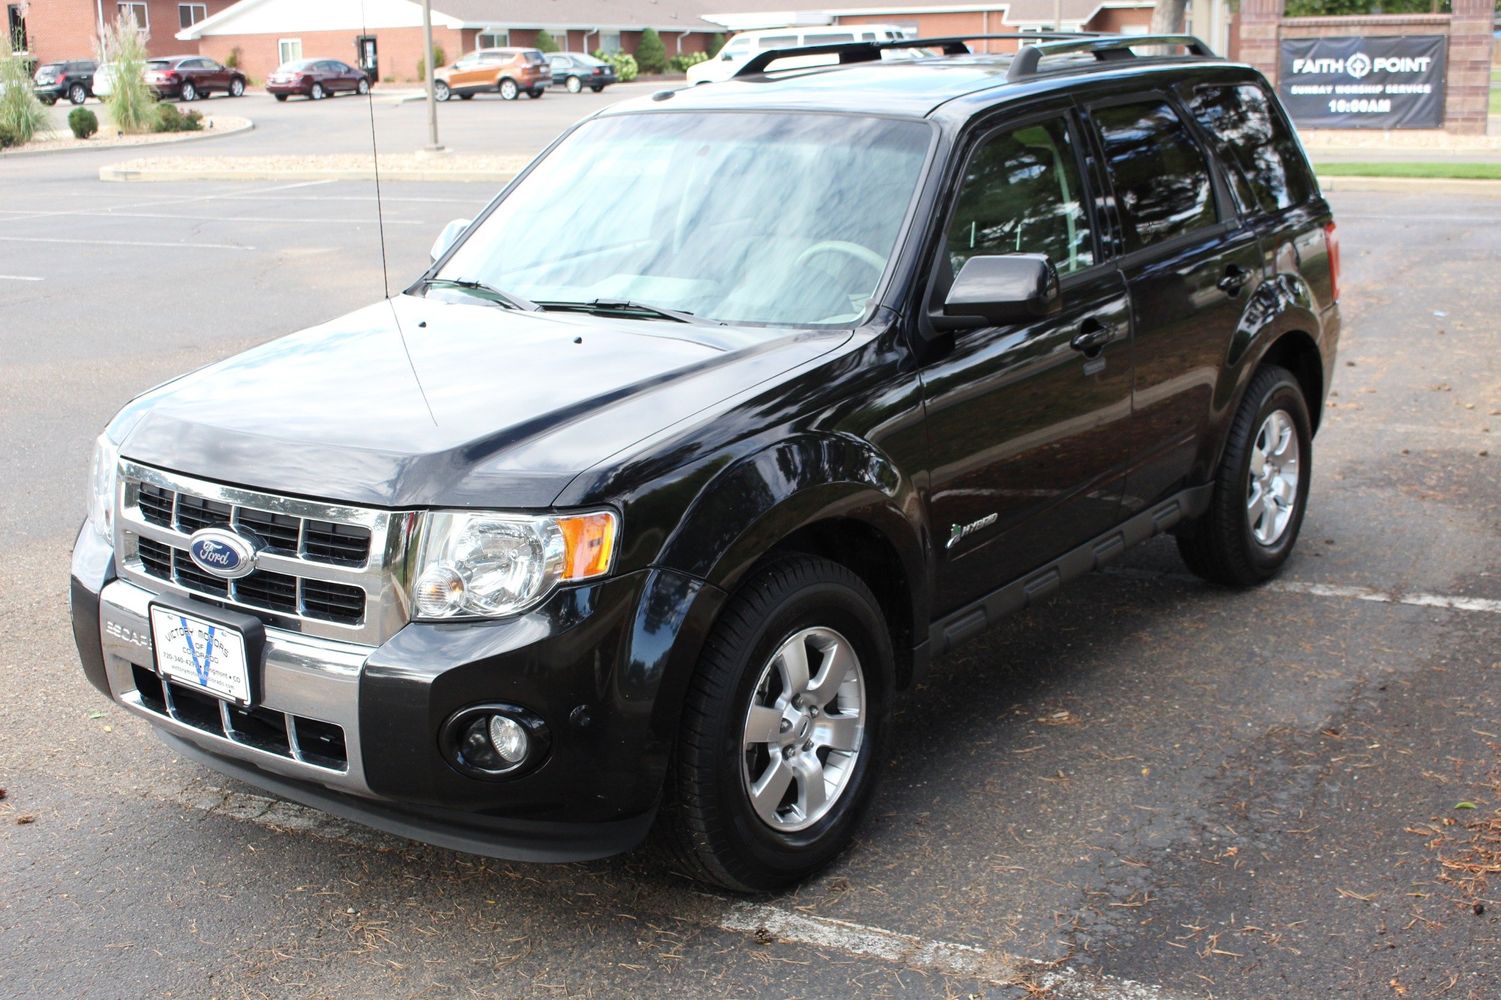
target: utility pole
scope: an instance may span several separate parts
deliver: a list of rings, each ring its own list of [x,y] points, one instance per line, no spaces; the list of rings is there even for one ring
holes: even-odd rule
[[[1053,30],[1062,32],[1063,28],[1063,0],[1055,0],[1054,11],[1054,19]]]
[[[434,52],[432,36],[431,0],[423,0],[423,24],[425,55],[424,61],[426,76],[427,103],[430,143],[425,149],[430,152],[440,152],[443,148],[439,142],[437,121],[436,102],[434,90]]]
[[[96,0],[96,12],[98,28],[99,48],[100,62],[108,62],[108,55],[106,51],[106,33],[105,22],[103,12],[103,0]]]

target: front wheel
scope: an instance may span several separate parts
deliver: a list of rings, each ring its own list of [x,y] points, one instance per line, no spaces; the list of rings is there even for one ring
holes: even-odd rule
[[[228,92],[231,97],[237,98],[242,97],[245,91],[245,81],[237,77],[231,80]]]
[[[289,96],[287,94],[277,94],[273,95],[278,102],[285,102]]]
[[[767,891],[789,885],[819,870],[847,846],[874,792],[883,750],[886,708],[894,674],[891,641],[881,609],[866,584],[846,567],[817,557],[791,556],[768,565],[735,593],[710,635],[686,700],[664,823],[679,863],[696,878],[739,891]]]
[[[499,92],[502,99],[509,101],[513,101],[517,99],[519,95],[519,88],[515,81],[508,79],[500,81],[499,88]]]
[[[578,76],[568,76],[565,82],[565,86],[568,92],[577,94],[582,91],[583,86],[582,82]]]
[[[1190,571],[1211,582],[1242,587],[1261,583],[1276,575],[1291,554],[1303,520],[1310,483],[1311,463],[1311,423],[1302,389],[1288,369],[1268,365],[1255,373],[1232,423],[1228,439],[1216,473],[1210,507],[1204,515],[1179,529],[1177,540],[1180,553]]]
[[[369,94],[370,90],[370,84],[367,78],[362,78],[357,82],[356,89],[357,94],[361,96],[365,96]]]
[[[84,104],[88,96],[86,88],[81,84],[76,83],[71,85],[68,91],[68,96],[71,103],[75,105],[80,105]]]
[[[452,92],[450,88],[443,80],[434,81],[433,87],[434,99],[438,102],[447,102],[452,96]]]
[[[195,85],[191,81],[182,83],[180,98],[183,102],[190,102],[194,101],[198,98],[199,94]]]

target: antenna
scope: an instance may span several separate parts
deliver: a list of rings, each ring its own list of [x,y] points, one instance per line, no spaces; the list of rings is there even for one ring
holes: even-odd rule
[[[377,203],[377,216],[382,268],[383,298],[390,299],[390,289],[383,215],[382,196],[379,173],[378,149],[374,105],[373,85],[367,88],[367,104],[372,144],[372,163]],[[361,0],[362,37],[368,37],[369,33],[365,15],[365,0]],[[364,52],[362,47],[360,61],[364,63]],[[364,66],[360,66],[361,73],[365,72]]]

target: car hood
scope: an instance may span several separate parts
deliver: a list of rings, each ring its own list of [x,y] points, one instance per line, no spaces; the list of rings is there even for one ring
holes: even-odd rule
[[[810,361],[840,345],[850,332],[750,331],[667,322],[613,319],[574,313],[525,313],[485,304],[424,299],[403,295],[256,348],[174,380],[132,401],[113,424],[127,459],[194,476],[271,492],[385,507],[547,507],[575,475],[640,440],[717,402]]]

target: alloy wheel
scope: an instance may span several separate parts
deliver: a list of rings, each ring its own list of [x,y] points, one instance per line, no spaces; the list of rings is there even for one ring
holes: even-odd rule
[[[1296,428],[1291,417],[1286,411],[1279,409],[1268,414],[1257,433],[1251,451],[1246,506],[1248,524],[1256,541],[1265,546],[1275,545],[1286,530],[1294,514],[1297,501],[1300,470],[1300,450]]]

